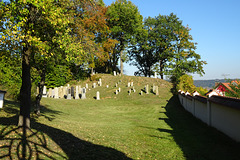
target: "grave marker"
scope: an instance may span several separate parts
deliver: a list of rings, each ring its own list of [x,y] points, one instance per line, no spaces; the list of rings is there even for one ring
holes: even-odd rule
[[[98,90],[96,94],[96,99],[99,100],[100,100],[100,94]]]
[[[75,99],[79,99],[79,88],[78,87],[80,86],[76,86],[76,92]]]
[[[82,88],[82,94],[81,99],[86,99],[86,88]]]

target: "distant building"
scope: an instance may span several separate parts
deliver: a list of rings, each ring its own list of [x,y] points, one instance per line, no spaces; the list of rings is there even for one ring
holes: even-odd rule
[[[226,96],[226,92],[230,92],[235,93],[235,91],[230,87],[232,86],[236,86],[237,89],[238,85],[240,85],[240,81],[234,80],[234,81],[229,82],[231,83],[224,83],[220,82],[215,84],[215,90],[218,94],[222,96]]]

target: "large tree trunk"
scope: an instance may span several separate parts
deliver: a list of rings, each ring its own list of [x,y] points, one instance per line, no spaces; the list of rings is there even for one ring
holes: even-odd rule
[[[163,77],[164,75],[163,74],[164,64],[162,60],[160,60],[160,75],[161,79],[165,78]]]
[[[120,54],[120,68],[121,72],[120,70],[121,75],[123,75],[123,62],[122,55],[123,57],[122,52],[124,51],[121,51]]]
[[[27,45],[23,47],[22,62],[22,84],[20,92],[20,112],[18,126],[22,126],[24,128],[30,128],[30,118],[31,100],[31,85],[30,66],[30,58],[31,50],[29,45]]]

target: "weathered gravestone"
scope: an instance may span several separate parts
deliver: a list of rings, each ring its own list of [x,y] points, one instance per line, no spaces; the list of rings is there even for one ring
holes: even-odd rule
[[[83,88],[82,91],[81,99],[86,99],[86,88]]]
[[[96,83],[93,83],[93,84],[92,88],[96,88]]]
[[[156,86],[155,91],[156,89],[155,94],[158,95],[159,95],[158,86]]]
[[[71,96],[74,97],[75,96],[74,91],[74,87],[71,87]]]
[[[80,86],[76,86],[76,92],[75,99],[79,99],[79,88],[78,87]]]
[[[133,87],[133,82],[131,82],[131,87]]]
[[[67,99],[71,99],[71,90],[72,89],[68,88],[67,97]]]
[[[42,97],[47,97],[47,89],[45,85],[43,88],[43,93]]]
[[[49,94],[50,99],[52,96],[52,88],[49,88],[49,92],[48,90]]]
[[[145,90],[146,94],[149,94],[149,87],[148,83],[145,87]]]
[[[57,90],[59,90],[58,87],[55,87],[54,90],[54,94],[55,92],[54,98],[57,99],[59,98],[59,94],[58,96],[59,91]]]
[[[56,97],[55,96],[55,91],[53,87],[52,92],[52,98]]]

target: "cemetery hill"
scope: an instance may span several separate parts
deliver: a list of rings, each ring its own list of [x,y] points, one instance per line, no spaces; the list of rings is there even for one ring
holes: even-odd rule
[[[185,111],[178,99],[177,93],[178,89],[196,89],[199,93],[204,92],[203,88],[194,88],[190,73],[204,74],[203,66],[207,63],[195,52],[196,44],[189,32],[191,28],[183,25],[181,20],[175,14],[165,15],[160,14],[156,17],[150,17],[144,20],[137,7],[131,1],[123,0],[117,0],[107,7],[102,0],[92,1],[87,0],[65,1],[40,1],[21,0],[17,1],[0,1],[0,103],[0,159],[103,159],[204,159],[240,159],[239,149],[240,144],[217,130],[208,126]],[[139,68],[134,77],[124,75],[124,61]],[[168,76],[170,81],[163,80],[164,76]]]

